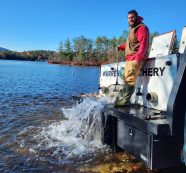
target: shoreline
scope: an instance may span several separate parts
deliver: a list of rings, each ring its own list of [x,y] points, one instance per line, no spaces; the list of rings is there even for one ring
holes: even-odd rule
[[[85,62],[87,61],[81,62],[77,62],[73,61],[69,62],[57,61],[48,61],[49,64],[59,64],[63,65],[78,66],[100,66],[104,64],[108,64],[111,62]]]

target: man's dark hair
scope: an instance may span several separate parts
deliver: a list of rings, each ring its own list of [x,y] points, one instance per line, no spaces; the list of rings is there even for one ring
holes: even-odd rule
[[[128,12],[128,16],[130,14],[135,14],[136,17],[138,17],[138,12],[135,10],[131,10]]]

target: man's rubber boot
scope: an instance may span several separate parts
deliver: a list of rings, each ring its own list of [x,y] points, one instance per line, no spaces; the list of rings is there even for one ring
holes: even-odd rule
[[[123,90],[121,90],[119,94],[120,94],[116,99],[115,103],[114,104],[115,107],[130,106],[131,104],[130,100],[133,93],[134,93],[135,89],[135,88],[134,86],[125,84]]]

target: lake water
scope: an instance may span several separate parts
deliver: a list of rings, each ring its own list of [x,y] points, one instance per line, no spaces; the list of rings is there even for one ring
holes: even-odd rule
[[[68,167],[72,171],[74,167],[90,160],[98,155],[101,151],[106,152],[106,147],[100,143],[100,127],[96,127],[97,131],[94,129],[94,136],[91,136],[92,130],[86,130],[86,125],[81,127],[83,123],[87,125],[87,118],[90,114],[95,115],[100,115],[95,112],[95,106],[98,112],[102,105],[92,98],[85,99],[81,104],[77,104],[77,96],[81,93],[95,93],[98,91],[99,67],[85,67],[71,66],[53,65],[43,62],[15,61],[0,60],[0,171],[14,172],[37,171],[47,172],[48,170],[55,171],[61,171]],[[96,122],[92,126],[99,126]],[[99,116],[97,116],[99,121]]]
[[[84,172],[88,173],[93,172],[107,173],[112,172],[144,173],[151,172],[155,172],[147,169],[134,158],[122,152],[116,154],[107,146],[101,143],[103,126],[102,128],[100,111],[107,102],[103,99],[97,99],[93,97],[87,97],[80,101],[78,97],[80,93],[94,93],[98,92],[99,76],[100,71],[99,67],[83,67],[73,66],[51,65],[45,62],[14,61],[0,60],[0,172],[12,173],[27,172],[56,172],[69,173]]]

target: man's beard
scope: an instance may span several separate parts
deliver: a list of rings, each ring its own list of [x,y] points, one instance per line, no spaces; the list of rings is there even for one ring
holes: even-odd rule
[[[133,24],[129,24],[129,27],[133,28],[137,26],[137,19],[133,21]]]
[[[132,28],[134,28],[136,26],[136,22],[134,24],[128,25]]]

